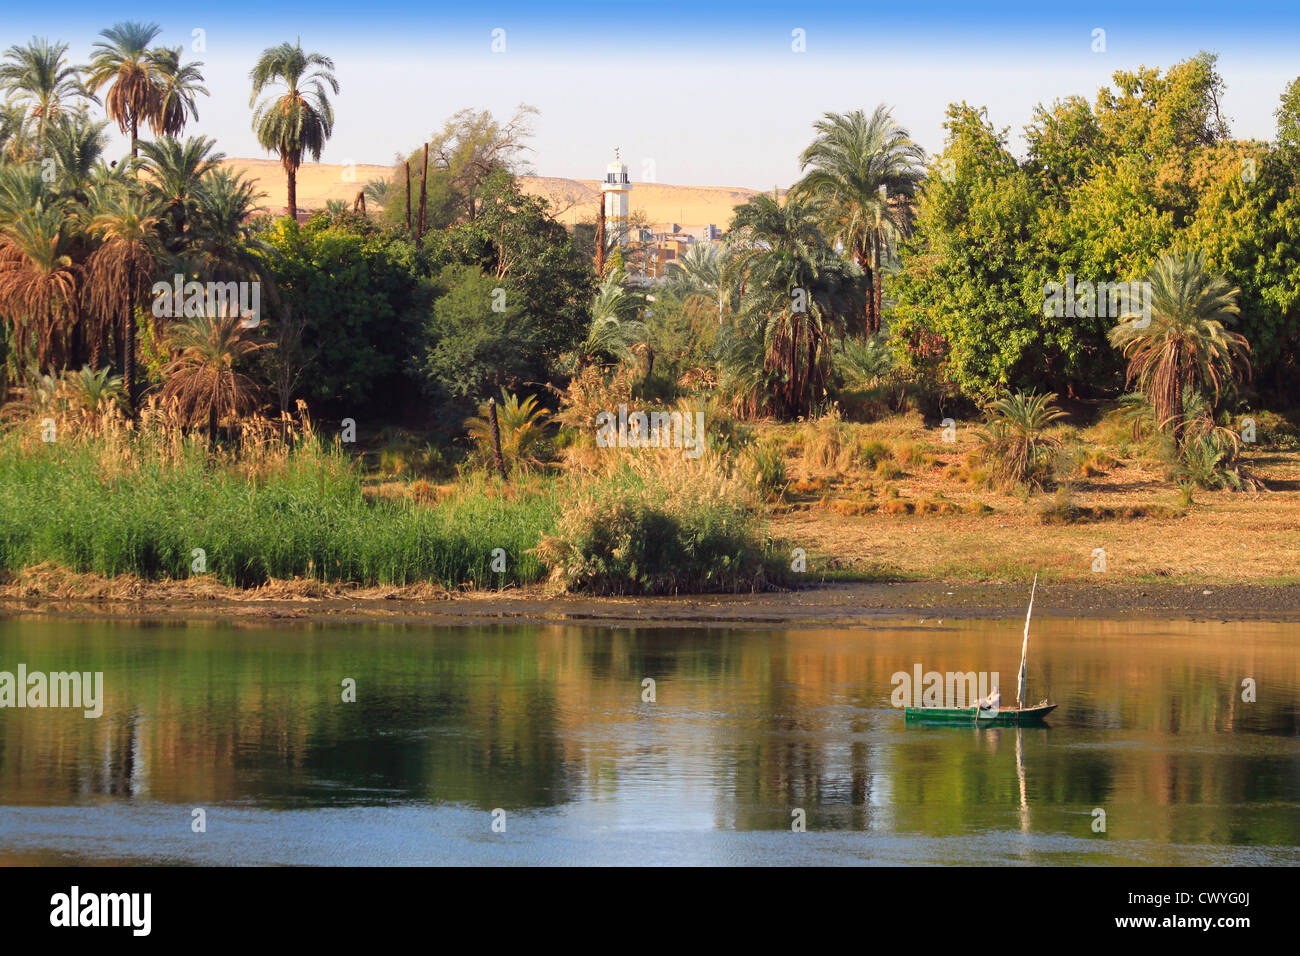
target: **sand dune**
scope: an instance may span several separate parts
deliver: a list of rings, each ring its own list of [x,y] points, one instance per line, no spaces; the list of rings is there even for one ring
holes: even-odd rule
[[[711,223],[725,230],[735,206],[755,195],[755,190],[735,187],[681,186],[657,183],[633,183],[630,202],[633,212],[642,211],[652,224],[678,223],[684,226],[700,226]],[[350,205],[367,181],[391,176],[391,167],[378,165],[345,166],[341,164],[305,163],[299,169],[297,179],[297,197],[300,208],[311,210],[322,208],[330,200],[343,200]],[[566,224],[594,221],[599,200],[599,181],[544,177],[521,177],[523,191],[545,198],[552,203],[554,216]],[[283,212],[286,202],[286,181],[278,160],[268,159],[228,159],[222,164],[240,169],[267,195],[263,200],[265,208],[274,213]]]

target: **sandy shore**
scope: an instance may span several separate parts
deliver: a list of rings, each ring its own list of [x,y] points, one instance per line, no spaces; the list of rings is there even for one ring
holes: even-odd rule
[[[302,581],[273,583],[263,588],[243,591],[209,583],[109,581],[97,589],[91,577],[66,575],[29,576],[0,585],[0,617],[26,616],[134,620],[203,620],[418,624],[428,626],[536,625],[561,623],[600,626],[729,627],[763,628],[868,626],[890,618],[1017,618],[1023,615],[1027,594],[1023,583],[911,582],[823,584],[791,592],[649,598],[596,598],[551,595],[541,588],[453,594],[424,585],[407,588],[351,588]],[[1175,584],[1062,584],[1040,587],[1035,613],[1074,617],[1300,621],[1300,586],[1235,585],[1208,587]]]

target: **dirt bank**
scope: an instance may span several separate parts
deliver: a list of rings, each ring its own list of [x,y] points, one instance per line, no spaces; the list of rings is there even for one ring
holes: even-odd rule
[[[1023,614],[1028,591],[1024,583],[927,581],[824,584],[791,592],[658,598],[594,598],[550,595],[541,588],[454,594],[424,584],[405,588],[358,588],[307,581],[276,582],[254,590],[237,590],[206,581],[146,582],[125,578],[107,580],[38,568],[0,584],[0,615],[106,619],[367,622],[451,625],[570,623],[613,626],[851,627],[897,617],[952,618],[1015,618]],[[1035,610],[1040,614],[1082,617],[1300,621],[1300,586],[1160,584],[1052,584],[1040,588]]]

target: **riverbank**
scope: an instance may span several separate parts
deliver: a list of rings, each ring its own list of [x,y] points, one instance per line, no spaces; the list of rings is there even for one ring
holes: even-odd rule
[[[541,587],[455,593],[430,585],[366,588],[307,581],[276,581],[254,590],[230,588],[210,580],[148,582],[130,578],[105,579],[47,569],[29,571],[0,584],[0,615],[122,620],[342,623],[367,622],[437,626],[575,624],[614,627],[857,627],[888,619],[916,618],[919,624],[936,625],[947,619],[1015,619],[1023,615],[1028,592],[1023,582],[976,582],[952,580],[821,583],[790,591],[702,596],[606,598],[551,594]],[[1300,621],[1300,586],[1225,585],[1206,586],[1171,583],[1061,583],[1040,585],[1035,613],[1069,617]]]

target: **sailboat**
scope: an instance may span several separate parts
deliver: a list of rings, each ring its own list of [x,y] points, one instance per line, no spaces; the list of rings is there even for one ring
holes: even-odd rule
[[[1030,627],[1037,578],[1035,574],[1026,620],[1018,678],[1016,706],[984,710],[976,706],[960,708],[922,707],[905,707],[905,720],[946,723],[962,723],[979,725],[1015,726],[1041,723],[1057,706],[1045,699],[1032,706],[1026,706],[1027,659]]]

